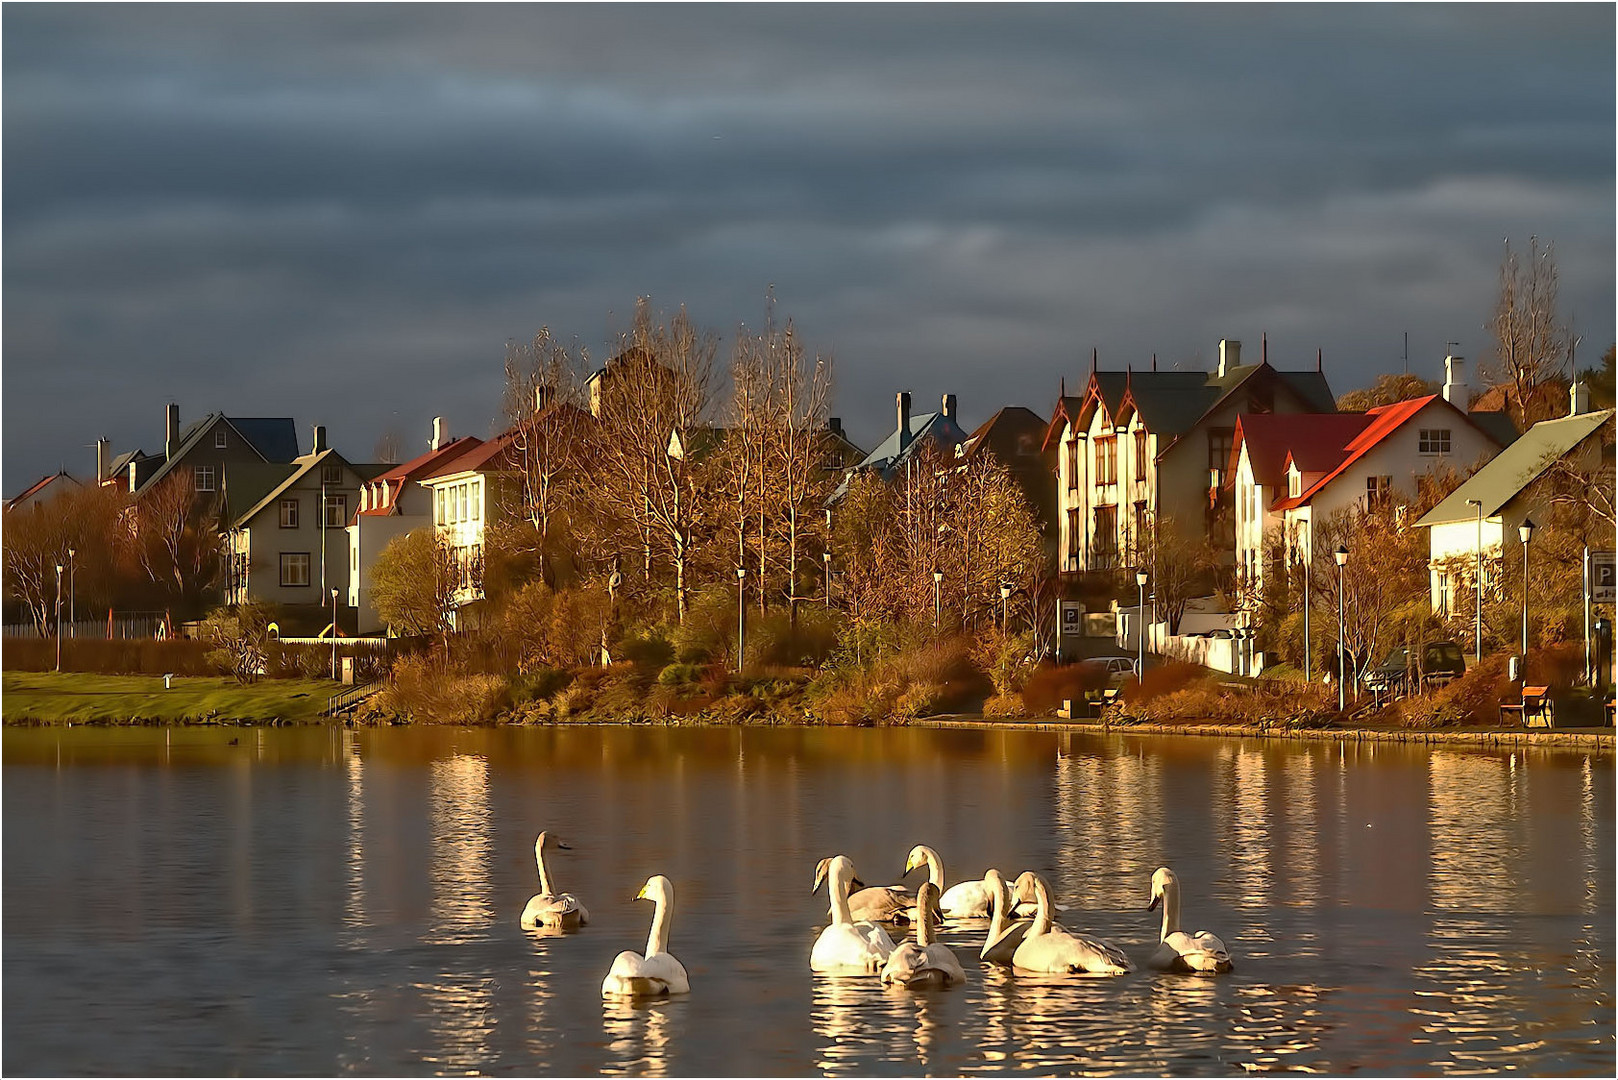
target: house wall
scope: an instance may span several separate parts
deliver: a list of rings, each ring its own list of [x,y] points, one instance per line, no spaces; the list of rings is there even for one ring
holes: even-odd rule
[[[236,553],[246,556],[246,580],[237,580],[237,599],[253,599],[276,604],[330,607],[330,589],[338,588],[340,601],[349,595],[350,561],[346,523],[358,501],[359,478],[345,463],[331,462],[340,469],[340,481],[326,485],[326,495],[343,500],[343,512],[336,526],[322,529],[320,511],[322,465],[316,465],[275,498],[232,536]],[[308,554],[307,585],[282,584],[282,558],[283,554]],[[280,503],[293,498],[298,503],[297,527],[281,528]],[[322,552],[324,548],[324,584],[322,576]]]
[[[463,585],[457,590],[455,601],[458,606],[483,599],[482,589],[476,584],[477,572],[486,544],[487,529],[491,521],[498,520],[508,493],[509,480],[498,473],[467,472],[432,479],[425,484],[431,508],[431,519],[441,536],[455,554],[463,575]]]
[[[1511,545],[1520,552],[1520,543],[1516,531],[1524,515],[1517,513],[1508,525],[1500,515],[1484,519],[1480,528],[1477,520],[1446,523],[1430,527],[1430,598],[1434,612],[1444,617],[1463,617],[1476,603],[1472,591],[1478,552],[1482,551],[1484,584],[1486,588],[1496,579],[1505,550],[1505,535],[1509,532]]]
[[[427,514],[412,515],[362,516],[347,528],[349,563],[348,605],[356,609],[358,633],[363,634],[385,633],[387,627],[377,614],[371,596],[370,581],[377,558],[390,541],[417,528],[430,527],[431,521]]]
[[[192,469],[192,484],[207,483],[212,486],[206,488],[198,487],[198,492],[211,492],[216,498],[224,485],[228,487],[229,469],[234,464],[257,464],[265,460],[220,417],[207,430],[190,451],[182,455],[172,466],[170,476],[174,470]],[[222,448],[216,447],[216,437],[221,431],[224,435],[226,445]],[[212,469],[211,477],[198,471]],[[153,472],[160,466],[160,462],[153,465]]]

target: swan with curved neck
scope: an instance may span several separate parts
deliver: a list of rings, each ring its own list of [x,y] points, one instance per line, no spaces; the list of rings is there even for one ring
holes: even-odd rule
[[[901,885],[866,887],[851,875],[849,883],[850,894],[848,901],[852,921],[905,923],[913,920],[915,899],[906,886]],[[813,891],[817,891],[827,876],[827,869],[832,859],[823,859],[818,863]]]
[[[884,930],[872,920],[855,920],[849,904],[849,892],[855,876],[852,862],[840,854],[817,864],[814,889],[818,889],[822,879],[829,881],[831,923],[823,929],[812,948],[810,964],[812,970],[823,972],[855,972],[873,974],[880,972],[894,949],[894,943]]]
[[[994,892],[986,880],[967,881],[945,888],[943,863],[937,852],[927,845],[915,845],[909,854],[905,867],[906,874],[922,866],[927,866],[930,883],[940,890],[939,911],[944,916],[952,918],[974,918],[989,917],[992,908]]]
[[[543,927],[572,930],[589,923],[588,912],[575,896],[567,893],[555,893],[547,868],[544,855],[546,847],[567,848],[543,830],[536,840],[534,850],[541,891],[529,899],[520,917],[520,926],[526,930]]]
[[[991,922],[979,956],[983,961],[1010,966],[1016,949],[1021,943],[1032,924],[1032,919],[1011,920],[1010,913],[1014,900],[1011,888],[996,869],[990,868],[985,874],[985,879],[995,891],[991,908]]]
[[[1149,911],[1162,904],[1163,910],[1159,945],[1150,960],[1151,967],[1168,970],[1223,973],[1232,970],[1233,964],[1229,951],[1218,937],[1206,931],[1188,934],[1180,930],[1180,884],[1176,874],[1169,868],[1161,867],[1153,875]]]
[[[657,875],[650,877],[635,898],[653,900],[655,907],[645,955],[626,950],[618,954],[602,984],[603,997],[653,997],[689,993],[689,980],[683,965],[667,951],[674,901],[673,885],[666,876]]]
[[[883,984],[913,989],[930,988],[946,988],[964,983],[966,975],[952,949],[935,940],[932,915],[936,910],[940,895],[937,885],[930,881],[918,888],[917,902],[918,916],[915,923],[915,939],[899,945],[888,958],[879,977]]]
[[[1042,877],[1034,875],[1034,886],[1037,908],[1033,921],[1013,955],[1012,964],[1015,968],[1046,973],[1071,973],[1124,974],[1134,970],[1133,965],[1121,950],[1105,940],[1071,932],[1055,924],[1049,889]]]

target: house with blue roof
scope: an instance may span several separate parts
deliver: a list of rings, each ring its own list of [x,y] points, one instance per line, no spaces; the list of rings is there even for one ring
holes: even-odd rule
[[[943,395],[939,413],[912,414],[910,392],[899,392],[896,396],[896,426],[893,432],[849,470],[827,501],[827,507],[834,506],[845,497],[853,477],[862,472],[875,472],[886,482],[909,468],[925,447],[953,458],[957,447],[969,440],[969,434],[958,424],[956,396],[952,394]],[[836,434],[841,435],[840,425]]]

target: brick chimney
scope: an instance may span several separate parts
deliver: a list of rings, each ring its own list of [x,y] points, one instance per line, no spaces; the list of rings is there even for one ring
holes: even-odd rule
[[[957,404],[957,398],[955,394],[945,394],[942,398],[942,411],[944,416],[952,421],[956,420]]]
[[[1222,378],[1226,375],[1227,371],[1240,365],[1240,359],[1241,341],[1232,339],[1221,339],[1218,345],[1218,359],[1217,376]]]
[[[828,417],[827,424],[827,431],[837,436],[846,438],[840,417]]]
[[[165,413],[165,458],[171,458],[178,448],[179,424],[179,409],[177,403],[171,403],[166,406]]]
[[[313,426],[313,438],[312,453],[315,454],[321,453],[327,449],[326,440],[326,430],[324,426],[318,424]]]
[[[108,479],[108,471],[110,463],[110,442],[105,436],[97,439],[95,446],[96,454],[96,480],[98,484]]]
[[[430,450],[438,451],[449,442],[448,425],[443,416],[435,416],[432,423],[432,435],[430,443]]]
[[[896,396],[896,413],[897,427],[900,437],[899,441],[901,448],[909,441],[910,427],[911,395],[907,392],[899,392]]]
[[[1465,378],[1465,361],[1463,357],[1447,354],[1444,361],[1445,371],[1445,380],[1442,390],[1443,399],[1464,411],[1468,406],[1468,390]]]
[[[1570,415],[1575,416],[1588,413],[1591,407],[1588,386],[1581,380],[1574,382],[1570,389]]]

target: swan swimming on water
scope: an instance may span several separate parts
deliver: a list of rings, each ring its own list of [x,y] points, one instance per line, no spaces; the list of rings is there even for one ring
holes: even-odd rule
[[[964,983],[966,975],[952,949],[932,939],[934,932],[932,914],[936,909],[939,897],[938,887],[930,881],[919,887],[917,898],[918,917],[915,922],[915,941],[906,941],[893,950],[880,974],[882,984],[915,989],[934,987],[945,988]]]
[[[1033,922],[1013,954],[1012,964],[1014,968],[1046,973],[1073,973],[1124,974],[1134,970],[1134,966],[1123,952],[1109,942],[1085,935],[1075,934],[1053,923],[1051,902],[1048,886],[1042,878],[1035,874],[1034,881],[1037,909]]]
[[[1188,934],[1180,930],[1179,880],[1171,869],[1163,867],[1154,872],[1148,912],[1162,903],[1163,913],[1159,946],[1149,961],[1152,967],[1164,970],[1228,973],[1234,967],[1228,949],[1218,937],[1206,931]]]
[[[894,943],[882,927],[869,920],[855,920],[850,912],[849,892],[854,876],[853,864],[844,856],[840,855],[817,863],[814,888],[818,889],[823,878],[829,879],[831,924],[824,928],[811,949],[810,968],[818,972],[860,972],[874,975],[881,970],[894,949]]]
[[[529,899],[520,918],[520,926],[525,929],[544,927],[572,930],[589,923],[588,912],[575,896],[567,893],[555,893],[545,864],[544,851],[547,847],[567,848],[543,830],[536,840],[534,849],[541,891]]]
[[[916,845],[910,852],[905,867],[906,874],[923,865],[927,866],[930,882],[940,891],[939,910],[943,916],[954,918],[978,918],[990,916],[993,902],[993,890],[986,879],[962,882],[945,889],[943,862],[934,849],[925,845]]]
[[[865,887],[851,874],[849,882],[850,890],[848,901],[851,918],[858,922],[883,922],[904,923],[914,919],[915,898],[904,885]],[[819,889],[831,860],[822,860],[817,866],[814,890]]]
[[[991,911],[991,922],[983,945],[980,951],[980,959],[992,963],[1004,965],[1012,964],[1015,951],[1032,925],[1032,918],[1012,921],[1008,914],[1013,902],[1012,890],[997,869],[991,868],[985,872],[985,879],[995,891]]]
[[[674,902],[673,884],[666,876],[656,875],[648,879],[635,898],[650,899],[656,904],[645,955],[626,950],[618,954],[602,984],[602,997],[652,997],[689,993],[689,981],[683,965],[667,951],[670,924]]]

